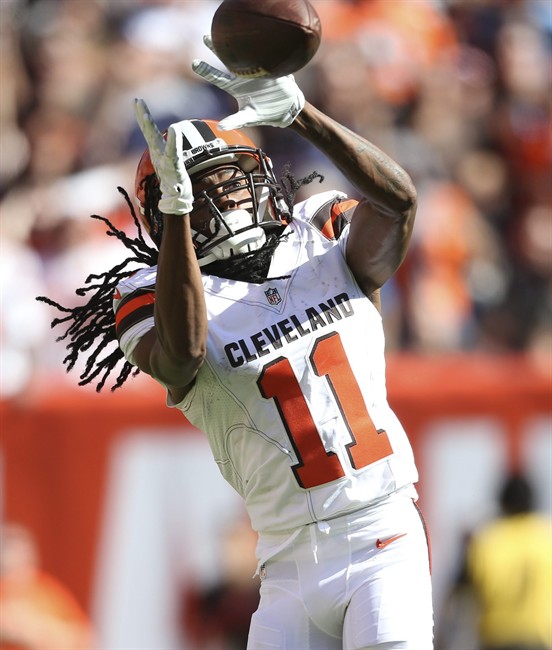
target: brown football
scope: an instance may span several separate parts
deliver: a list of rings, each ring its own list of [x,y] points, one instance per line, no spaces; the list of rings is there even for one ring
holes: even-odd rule
[[[321,39],[321,26],[319,18],[313,6],[306,0],[224,0],[217,9],[213,17],[211,28],[211,37],[216,54],[229,70],[237,75],[247,77],[277,77],[295,73],[306,65],[312,58],[318,49]]]

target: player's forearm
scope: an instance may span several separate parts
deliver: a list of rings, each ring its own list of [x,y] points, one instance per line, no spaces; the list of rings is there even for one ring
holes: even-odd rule
[[[308,140],[330,159],[360,193],[381,210],[393,213],[407,213],[416,205],[416,190],[408,174],[395,161],[373,144],[340,124],[317,109],[307,102],[303,110],[289,128]]]
[[[156,286],[155,323],[159,342],[166,356],[173,362],[193,370],[196,364],[201,365],[205,352],[207,333],[207,317],[201,276],[191,238],[189,216],[165,215],[164,220],[164,230],[159,256]]]

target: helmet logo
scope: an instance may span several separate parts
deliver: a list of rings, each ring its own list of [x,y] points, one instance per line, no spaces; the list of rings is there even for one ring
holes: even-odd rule
[[[282,300],[277,288],[269,288],[264,292],[266,297],[269,304],[275,306],[281,303]]]
[[[216,148],[220,148],[220,146],[215,143],[206,143],[206,144],[198,146],[195,147],[187,152],[190,155],[194,155],[202,151],[209,150]]]
[[[182,153],[184,161],[187,166],[190,165],[194,158],[199,154],[210,151],[227,149],[226,143],[220,139],[215,139],[215,140],[203,143],[196,146],[191,149],[184,149]]]

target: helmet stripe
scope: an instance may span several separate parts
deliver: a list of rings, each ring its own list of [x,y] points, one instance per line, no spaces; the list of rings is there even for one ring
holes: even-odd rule
[[[213,132],[207,125],[200,121],[183,121],[179,124],[182,135],[182,146],[184,151],[192,149],[216,138]]]
[[[203,137],[206,142],[214,140],[218,137],[206,122],[201,120],[192,120],[192,122]]]

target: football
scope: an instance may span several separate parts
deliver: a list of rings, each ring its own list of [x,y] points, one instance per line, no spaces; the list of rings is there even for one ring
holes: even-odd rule
[[[312,58],[318,49],[321,39],[321,26],[319,18],[313,6],[306,0],[224,0],[217,9],[212,19],[211,38],[215,52],[219,58],[232,73],[245,77],[278,77],[295,73],[306,65]]]

